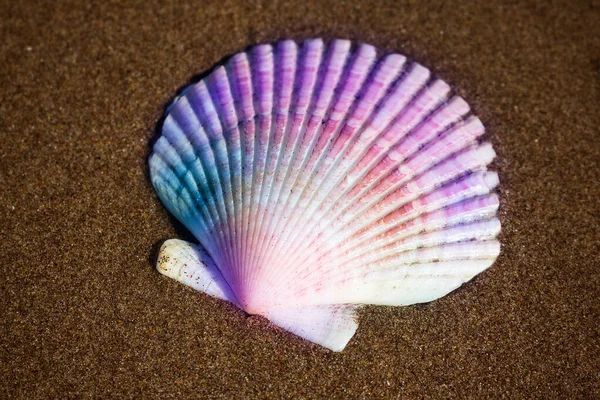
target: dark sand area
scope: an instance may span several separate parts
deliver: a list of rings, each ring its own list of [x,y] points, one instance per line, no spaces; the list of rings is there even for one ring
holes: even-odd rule
[[[302,0],[285,2],[161,2],[148,0],[93,2],[3,1],[0,18],[0,398],[528,398],[600,398],[600,3],[583,1],[379,2],[327,2]],[[184,84],[225,56],[257,43],[322,36],[348,38],[404,54],[432,69],[466,99],[487,127],[487,137],[499,155],[494,165],[501,178],[502,253],[494,266],[446,297],[432,303],[402,308],[368,307],[361,310],[359,331],[342,353],[333,353],[271,326],[265,318],[247,317],[233,306],[194,291],[160,275],[154,268],[157,249],[166,238],[190,236],[169,217],[150,185],[147,168],[148,145],[165,106]]]

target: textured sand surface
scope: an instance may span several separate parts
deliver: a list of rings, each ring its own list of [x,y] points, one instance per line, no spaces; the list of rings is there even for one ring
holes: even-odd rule
[[[77,2],[3,1],[0,18],[0,398],[529,398],[600,398],[600,189],[600,2],[421,2],[326,2],[301,0],[285,2],[164,2],[148,1]],[[168,237],[191,239],[159,203],[147,176],[148,145],[165,106],[182,86],[222,58],[255,43],[320,36],[350,38],[404,54],[425,65],[456,88],[483,121],[499,156],[495,166],[501,177],[502,253],[493,267],[448,296],[433,303],[403,308],[369,307],[362,310],[359,330],[343,353],[336,354],[296,338],[257,317],[248,318],[232,306],[192,291],[154,271],[157,247]]]

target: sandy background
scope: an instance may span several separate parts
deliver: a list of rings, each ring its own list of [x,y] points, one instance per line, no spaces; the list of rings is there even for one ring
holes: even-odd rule
[[[205,4],[147,1],[67,2],[3,1],[0,12],[0,398],[191,398],[597,398],[600,394],[599,152],[600,2],[430,2],[335,2],[307,1],[239,3],[220,1]],[[226,55],[260,42],[321,36],[351,38],[405,54],[427,66],[457,89],[482,119],[499,157],[495,165],[501,176],[502,253],[493,267],[459,290],[434,303],[403,308],[369,307],[362,310],[359,331],[342,354],[334,354],[275,328],[262,318],[247,318],[234,307],[195,292],[159,275],[154,268],[157,247],[168,237],[190,238],[169,216],[156,197],[147,177],[148,143],[165,106],[179,87]]]

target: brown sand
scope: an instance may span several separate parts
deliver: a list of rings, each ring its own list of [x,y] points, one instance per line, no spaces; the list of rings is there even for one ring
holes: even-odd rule
[[[185,398],[194,396],[216,398],[587,398],[600,397],[599,264],[599,151],[600,4],[596,2],[508,2],[504,5],[456,2],[402,5],[351,1],[325,6],[319,1],[298,0],[242,6],[225,0],[203,5],[146,0],[131,2],[7,2],[1,8],[0,194],[0,393],[3,398],[132,397]],[[165,105],[185,82],[223,57],[252,44],[280,38],[347,37],[403,53],[431,68],[464,96],[484,122],[499,156],[496,166],[501,175],[502,254],[493,267],[447,297],[433,303],[403,308],[369,307],[362,310],[359,331],[342,354],[332,353],[281,331],[259,317],[248,318],[232,306],[197,293],[159,275],[153,268],[157,247],[164,239],[188,235],[168,217],[149,184],[146,163],[149,141]]]

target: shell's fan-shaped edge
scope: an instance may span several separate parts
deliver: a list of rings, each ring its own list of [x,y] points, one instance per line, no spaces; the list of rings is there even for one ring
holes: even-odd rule
[[[485,128],[463,99],[452,95],[448,84],[431,77],[429,70],[397,54],[380,57],[372,46],[337,39],[329,43],[316,39],[300,43],[284,41],[271,45],[260,45],[235,55],[198,82],[189,86],[170,106],[149,160],[151,181],[164,205],[196,236],[200,246],[172,239],[164,243],[158,259],[158,271],[205,293],[232,302],[250,314],[261,314],[282,328],[335,351],[343,349],[357,328],[356,309],[361,304],[405,305],[431,301],[447,294],[493,264],[499,253],[498,196],[493,192],[498,183],[497,174],[486,169],[495,156],[491,144],[479,141]]]

